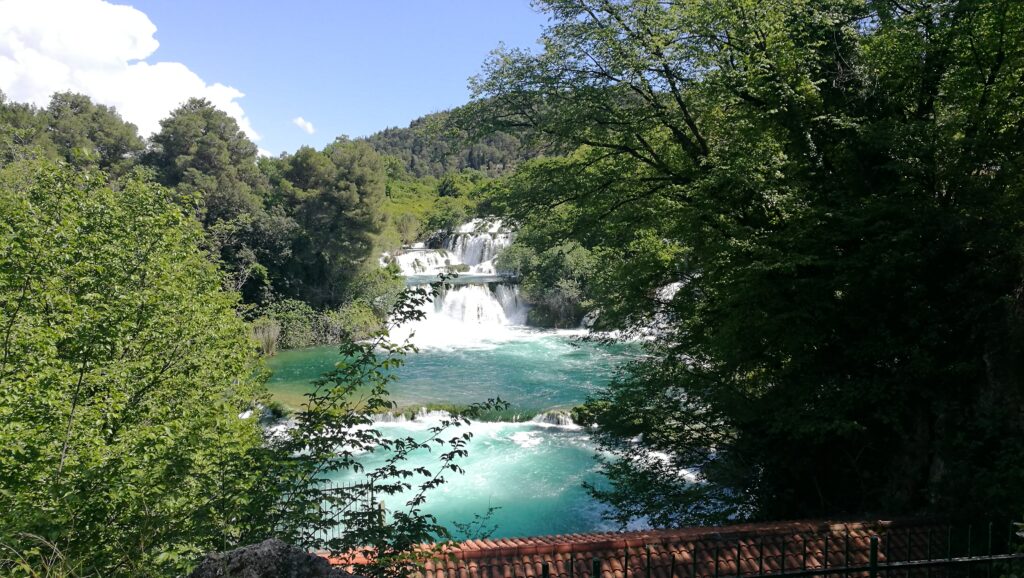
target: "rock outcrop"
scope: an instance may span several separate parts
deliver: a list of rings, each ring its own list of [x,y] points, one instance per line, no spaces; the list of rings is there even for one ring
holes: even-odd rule
[[[269,539],[261,543],[247,546],[226,552],[209,554],[189,578],[359,578],[353,575],[331,566],[326,559],[275,539]]]

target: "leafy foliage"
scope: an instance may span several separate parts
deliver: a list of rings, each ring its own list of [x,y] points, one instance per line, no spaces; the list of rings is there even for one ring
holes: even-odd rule
[[[509,272],[519,278],[521,295],[533,305],[528,315],[529,325],[544,327],[578,327],[588,307],[588,287],[597,269],[597,260],[592,252],[575,241],[569,241],[548,247],[549,237],[532,233],[528,227],[520,230],[514,242],[498,256],[496,266],[500,270]]]
[[[102,173],[76,170],[46,162],[28,161],[8,165],[0,175],[0,208],[4,215],[0,261],[0,490],[6,505],[0,516],[0,573],[16,576],[169,576],[185,574],[203,554],[279,536],[303,546],[361,558],[353,561],[368,576],[405,576],[440,550],[419,545],[447,538],[447,530],[421,510],[427,494],[458,472],[471,434],[458,430],[477,411],[502,407],[500,401],[473,406],[430,429],[425,439],[388,439],[371,427],[375,415],[394,408],[387,390],[411,345],[390,343],[379,316],[397,323],[423,317],[420,307],[438,288],[403,291],[388,269],[359,277],[358,298],[330,320],[361,328],[371,339],[339,327],[340,363],[320,380],[288,430],[264,430],[258,417],[265,393],[250,329],[237,313],[237,294],[222,290],[220,273],[202,249],[203,229],[181,205],[180,195],[135,175],[108,185]],[[285,341],[303,338],[309,305],[291,301],[290,308],[253,325],[253,331],[280,331]],[[363,472],[367,483],[327,494],[321,484],[342,471]],[[385,514],[372,497],[416,489],[407,506]],[[403,466],[410,453],[440,449],[436,469]],[[386,465],[364,473],[359,453],[387,452]],[[346,531],[328,540],[325,531],[341,525]]]
[[[849,0],[679,1],[544,0],[540,4],[552,18],[540,52],[498,51],[474,86],[482,106],[464,121],[500,132],[525,128],[572,154],[525,162],[490,204],[551,237],[534,250],[575,242],[593,253],[602,265],[585,287],[605,327],[657,327],[659,337],[647,357],[589,405],[601,443],[617,457],[604,465],[612,485],[593,492],[615,506],[621,522],[641,516],[666,524],[719,521],[732,516],[768,519],[884,511],[891,513],[938,511],[992,516],[1024,510],[1018,488],[1024,481],[1021,406],[1021,238],[1022,208],[1024,5],[998,0],[903,2]]]
[[[0,515],[1,541],[20,552],[27,536],[38,536],[81,565],[80,574],[109,576],[169,574],[187,567],[200,553],[245,541],[268,531],[262,505],[255,496],[265,495],[258,465],[264,457],[262,434],[256,420],[239,418],[263,393],[246,325],[235,314],[236,296],[221,290],[219,273],[199,248],[203,233],[166,190],[133,177],[109,187],[100,173],[74,171],[47,163],[17,163],[4,169],[0,191],[0,212],[6,216],[0,229],[0,328],[0,489],[5,506]]]

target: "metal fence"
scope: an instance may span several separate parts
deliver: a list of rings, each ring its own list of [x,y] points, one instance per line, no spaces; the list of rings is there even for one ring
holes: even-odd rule
[[[981,526],[941,527],[894,529],[855,538],[828,533],[805,536],[767,536],[709,543],[691,547],[661,543],[622,548],[593,555],[571,552],[554,562],[550,556],[529,556],[512,560],[474,560],[471,571],[465,563],[446,569],[434,568],[433,576],[522,578],[538,576],[544,578],[710,578],[794,577],[895,578],[988,578],[1013,575],[1024,558],[1024,542],[1017,537],[1013,524],[1000,531],[994,523]]]
[[[316,490],[322,497],[320,504],[320,519],[334,521],[331,526],[317,530],[315,535],[318,540],[325,542],[329,540],[339,538],[346,529],[341,519],[343,514],[351,508],[362,508],[366,510],[376,508],[383,512],[383,505],[377,502],[377,498],[372,484],[367,482],[355,482],[345,483],[328,481],[319,485]],[[330,498],[340,494],[345,495],[356,494],[358,498],[344,504],[331,503]]]

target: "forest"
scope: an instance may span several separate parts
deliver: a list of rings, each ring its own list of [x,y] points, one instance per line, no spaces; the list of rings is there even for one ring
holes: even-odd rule
[[[586,318],[596,340],[640,341],[644,351],[572,413],[577,423],[592,424],[605,483],[586,485],[620,527],[642,520],[654,527],[873,515],[1019,520],[1024,512],[1024,81],[1024,3],[1008,0],[540,0],[535,4],[550,18],[539,50],[497,48],[471,83],[470,103],[361,138],[264,158],[231,117],[200,98],[183,103],[147,139],[109,107],[75,93],[56,93],[45,109],[0,98],[0,539],[19,555],[0,569],[15,576],[42,576],[39,565],[64,566],[64,576],[185,576],[204,554],[277,536],[304,547],[342,552],[374,547],[367,576],[408,576],[418,568],[413,546],[449,536],[420,506],[467,451],[449,429],[502,403],[485,399],[430,431],[430,441],[388,440],[371,427],[373,414],[392,409],[392,373],[416,347],[388,340],[390,326],[417,318],[439,288],[409,290],[385,256],[445,236],[473,217],[500,219],[518,232],[496,264],[518,282],[533,327],[576,328]],[[382,527],[373,510],[352,512],[351,534],[324,543],[309,531],[338,523],[318,517],[321,496],[308,489],[327,472],[362,468],[352,448],[386,447],[397,457],[369,475],[383,492],[409,490],[403,457],[431,443],[444,447],[409,512]],[[341,361],[316,386],[291,433],[276,438],[262,413],[269,404],[265,359],[278,351],[316,344],[337,345]],[[699,483],[678,473],[699,471]]]

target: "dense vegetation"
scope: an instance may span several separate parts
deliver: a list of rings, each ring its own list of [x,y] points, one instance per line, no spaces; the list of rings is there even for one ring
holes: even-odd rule
[[[470,434],[446,435],[472,412],[496,405],[476,406],[441,423],[415,439],[388,439],[372,428],[373,414],[394,409],[387,390],[410,345],[391,344],[383,327],[367,328],[372,340],[360,341],[342,335],[338,368],[324,377],[285,431],[264,429],[264,376],[249,328],[239,313],[238,293],[224,290],[222,274],[206,250],[205,234],[195,215],[201,199],[153,183],[142,170],[111,181],[99,169],[71,167],[42,159],[11,162],[0,171],[0,308],[0,496],[0,574],[6,576],[127,577],[184,575],[206,553],[277,537],[308,548],[344,555],[360,549],[365,576],[407,576],[430,552],[413,552],[413,545],[446,538],[448,532],[421,509],[427,492],[444,483],[444,474],[458,471]],[[428,289],[395,293],[380,314],[396,323],[419,318]],[[369,483],[326,494],[319,489],[330,475],[346,471],[362,472]],[[372,497],[416,489],[413,501],[384,515]],[[410,451],[440,449],[436,469],[403,466]],[[390,450],[385,466],[365,472],[355,454]],[[348,531],[334,538],[324,531],[343,523]]]
[[[221,274],[200,248],[203,233],[197,223],[170,201],[172,192],[133,176],[111,186],[98,171],[77,172],[44,161],[11,164],[0,173],[0,305],[3,311],[0,362],[0,493],[5,497],[0,517],[0,544],[44,547],[32,537],[58,544],[62,554],[84,574],[135,576],[167,574],[226,542],[245,541],[269,532],[260,487],[268,482],[256,466],[265,450],[257,418],[240,419],[264,394],[247,328],[235,312],[236,296],[221,290]],[[0,564],[0,574],[13,571]]]
[[[269,354],[276,348],[338,342],[345,333],[365,336],[380,326],[387,302],[402,286],[398,279],[378,269],[377,255],[429,237],[433,232],[449,230],[475,215],[477,202],[496,176],[533,153],[520,139],[504,135],[485,137],[477,144],[467,144],[465,132],[455,134],[444,113],[418,120],[407,129],[391,129],[356,142],[341,137],[320,151],[305,147],[277,158],[258,158],[257,149],[233,119],[206,101],[194,99],[173,111],[147,143],[113,110],[78,94],[58,93],[44,110],[8,101],[0,94],[0,165],[27,158],[48,158],[121,176],[136,168],[146,168],[157,182],[173,190],[204,226],[204,247],[217,257],[224,274],[225,288],[241,293],[246,318],[253,319]]]
[[[382,157],[365,143],[339,139],[321,151],[306,148],[275,159],[257,159],[255,147],[229,116],[198,99],[176,109],[147,143],[114,110],[65,92],[43,110],[0,99],[0,454],[0,552],[0,575],[181,576],[205,553],[276,536],[306,547],[348,552],[355,546],[372,548],[367,575],[400,576],[417,565],[408,548],[447,535],[420,507],[425,493],[443,482],[443,472],[457,471],[467,438],[440,439],[443,432],[465,418],[454,417],[419,440],[390,440],[369,428],[372,413],[391,409],[386,389],[407,348],[388,344],[383,322],[415,319],[427,292],[406,293],[393,268],[379,268],[375,254],[400,230],[412,241],[427,226],[450,227],[474,210],[470,193],[487,183],[483,174],[470,171],[442,178],[411,178],[394,159]],[[264,378],[254,336],[264,351],[326,342],[341,344],[343,362],[294,417],[296,427],[269,437],[261,422],[267,416]],[[414,505],[390,513],[385,533],[380,513],[369,497],[413,488],[403,456],[424,445],[444,448],[435,474],[426,474]],[[337,453],[335,442],[349,448],[396,450],[384,469],[363,473],[374,485],[332,494],[328,510],[317,488],[329,473],[360,469],[358,462]],[[350,531],[330,541],[321,531],[343,521]]]
[[[469,169],[494,177],[505,175],[521,162],[539,155],[541,150],[536,140],[529,137],[529,133],[518,129],[507,132],[497,131],[479,135],[473,129],[460,129],[451,122],[452,115],[459,116],[462,111],[457,108],[452,111],[432,114],[415,120],[406,128],[389,128],[365,138],[366,142],[381,154],[396,158],[408,173],[416,177],[433,177],[440,178]]]
[[[525,127],[572,154],[525,162],[489,203],[534,230],[517,256],[526,279],[552,269],[544,254],[578,246],[594,255],[601,267],[580,267],[581,300],[599,309],[598,327],[658,329],[650,358],[632,365],[624,377],[586,407],[603,446],[616,456],[604,465],[612,487],[593,491],[616,508],[620,521],[645,516],[656,524],[848,514],[933,512],[1007,516],[1024,511],[1024,386],[1021,312],[1024,120],[1024,4],[1007,0],[896,2],[885,0],[653,1],[547,0],[540,3],[553,19],[539,54],[510,49],[496,54],[475,84],[481,110],[467,109],[465,123],[505,132]],[[683,470],[697,472],[703,484],[688,483]]]
[[[316,485],[334,471],[360,468],[352,452],[386,447],[395,458],[369,476],[383,492],[411,489],[401,459],[424,444],[436,445],[460,417],[431,430],[429,440],[385,440],[367,426],[373,412],[391,408],[386,391],[407,347],[387,342],[385,319],[416,320],[427,291],[410,292],[375,257],[487,210],[523,227],[500,265],[519,276],[537,324],[570,325],[592,309],[597,328],[641,331],[652,337],[647,354],[580,411],[612,458],[602,463],[611,485],[590,489],[624,522],[643,517],[657,525],[874,513],[1012,516],[1024,511],[1024,270],[1020,240],[1024,231],[1024,4],[1010,0],[633,0],[541,0],[552,20],[539,53],[500,50],[475,82],[476,103],[413,126],[263,160],[233,120],[201,99],[182,104],[147,143],[111,109],[74,94],[57,94],[45,110],[0,100],[0,517],[0,539],[30,562],[52,543],[79,575],[180,575],[203,553],[277,534],[305,546],[345,551],[364,545],[381,558],[370,572],[399,576],[416,564],[405,556],[412,544],[445,534],[418,506],[466,451],[461,435],[442,442],[439,469],[426,473],[416,500],[385,529],[373,507],[344,511],[352,532],[329,542],[311,531],[339,522],[323,515]],[[253,335],[265,351],[320,342],[342,343],[341,363],[319,382],[288,434],[267,438],[259,425],[262,377]],[[355,488],[334,498],[344,504],[368,501]],[[491,133],[474,145],[460,144],[480,131]]]

